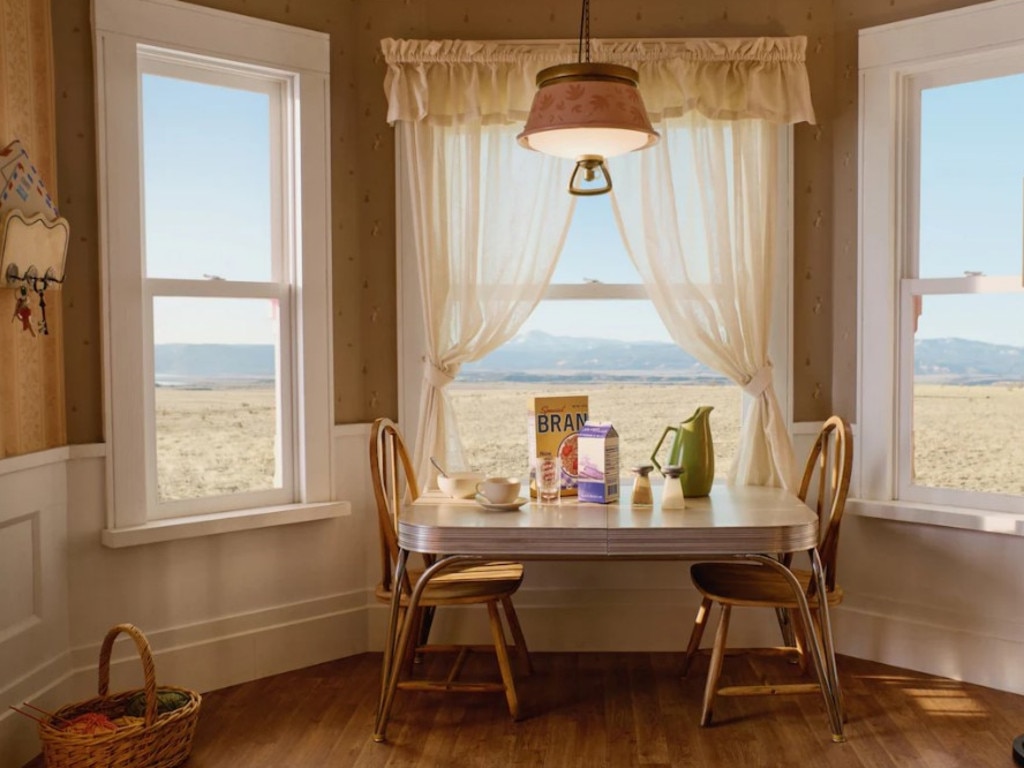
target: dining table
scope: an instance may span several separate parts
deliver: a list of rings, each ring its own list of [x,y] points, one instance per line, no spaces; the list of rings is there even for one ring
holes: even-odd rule
[[[410,554],[419,553],[433,560],[411,589],[405,615],[413,615],[428,582],[455,564],[483,560],[745,560],[779,571],[792,588],[805,627],[819,627],[819,632],[809,632],[808,647],[823,695],[834,742],[844,741],[842,703],[827,599],[817,601],[818,622],[814,621],[802,585],[786,563],[801,552],[809,556],[813,585],[818,594],[826,594],[825,578],[818,552],[819,523],[816,513],[793,493],[777,487],[714,485],[708,497],[686,498],[684,509],[661,509],[661,488],[655,485],[653,505],[635,506],[627,496],[606,504],[583,502],[569,495],[546,505],[531,500],[514,510],[498,512],[485,509],[472,499],[452,499],[430,490],[402,507],[397,526],[399,552],[394,583],[402,584]],[[374,733],[375,741],[383,741],[400,675],[398,660],[403,658],[412,633],[400,631],[400,590],[393,591],[383,658],[382,680]]]

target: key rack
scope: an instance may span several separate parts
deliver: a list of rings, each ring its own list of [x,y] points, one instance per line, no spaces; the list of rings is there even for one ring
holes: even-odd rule
[[[25,215],[22,211],[14,210],[6,213],[0,219],[0,279],[5,287],[26,286],[36,292],[60,287],[64,280],[69,231],[69,223],[62,217],[48,219],[42,214]]]

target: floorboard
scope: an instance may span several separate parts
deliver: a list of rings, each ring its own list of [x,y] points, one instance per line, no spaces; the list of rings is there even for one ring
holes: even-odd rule
[[[732,766],[854,768],[974,768],[1012,765],[1011,740],[1024,731],[1024,697],[847,657],[838,658],[847,709],[846,744],[833,744],[821,695],[719,698],[711,728],[698,727],[707,656],[697,660],[686,679],[680,677],[681,653],[535,653],[535,673],[518,681],[525,718],[513,723],[501,694],[475,695],[398,692],[386,744],[376,744],[371,738],[379,684],[380,654],[363,654],[205,694],[193,752],[184,768],[298,768],[328,766],[360,768],[488,768],[510,766],[564,768],[639,768]],[[747,684],[796,676],[799,672],[785,661],[728,657],[721,684]],[[466,674],[488,675],[494,659],[481,655],[470,660]],[[43,768],[39,758],[25,768]]]

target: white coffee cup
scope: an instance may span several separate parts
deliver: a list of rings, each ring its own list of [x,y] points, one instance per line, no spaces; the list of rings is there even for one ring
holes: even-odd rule
[[[484,496],[487,501],[493,504],[506,504],[514,502],[518,497],[521,486],[520,479],[513,477],[490,477],[477,484],[477,492]]]

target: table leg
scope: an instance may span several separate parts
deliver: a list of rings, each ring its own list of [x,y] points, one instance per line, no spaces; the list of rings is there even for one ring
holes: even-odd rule
[[[811,550],[812,572],[816,580],[816,588],[819,595],[819,610],[823,648],[827,667],[827,672],[830,678],[832,695],[834,699],[834,707],[838,714],[842,725],[843,702],[835,656],[834,637],[832,630],[828,601],[824,597],[827,593],[824,569],[821,563],[818,550]]]
[[[395,644],[397,640],[402,587],[404,581],[409,553],[405,550],[400,549],[395,570],[390,607],[388,627],[383,651],[381,685],[381,689],[376,716],[374,739],[378,741],[383,741],[382,717],[384,712],[385,700],[392,667],[395,663],[396,658],[400,661],[401,657],[395,656]]]
[[[400,599],[400,590],[396,588],[395,593],[399,597],[392,600],[392,616],[389,625],[389,637],[385,647],[385,657],[390,653],[390,660],[385,661],[386,674],[382,680],[382,687],[373,737],[375,742],[383,742],[386,737],[386,728],[401,673],[402,661],[405,657],[407,647],[412,638],[414,621],[409,620],[402,622],[397,642],[392,646],[393,629],[397,626],[397,615]],[[412,617],[418,609],[424,590],[434,576],[443,570],[459,562],[480,559],[473,556],[448,556],[437,561],[425,570],[414,586],[406,607],[406,617]],[[403,549],[398,564],[404,569],[403,555],[407,556]],[[402,583],[396,580],[396,585]]]
[[[833,741],[840,742],[845,741],[838,689],[838,677],[835,673],[834,645],[832,641],[827,602],[824,590],[823,576],[817,588],[822,590],[819,602],[819,610],[822,617],[822,633],[815,631],[815,626],[803,587],[787,567],[774,558],[766,555],[750,555],[745,558],[755,560],[771,567],[782,574],[793,590],[803,621],[808,630],[808,641],[817,676],[821,686],[833,733]],[[812,550],[812,566],[816,563],[820,571],[820,563],[816,550]],[[827,639],[820,637],[828,634]],[[815,577],[820,576],[816,570]]]

